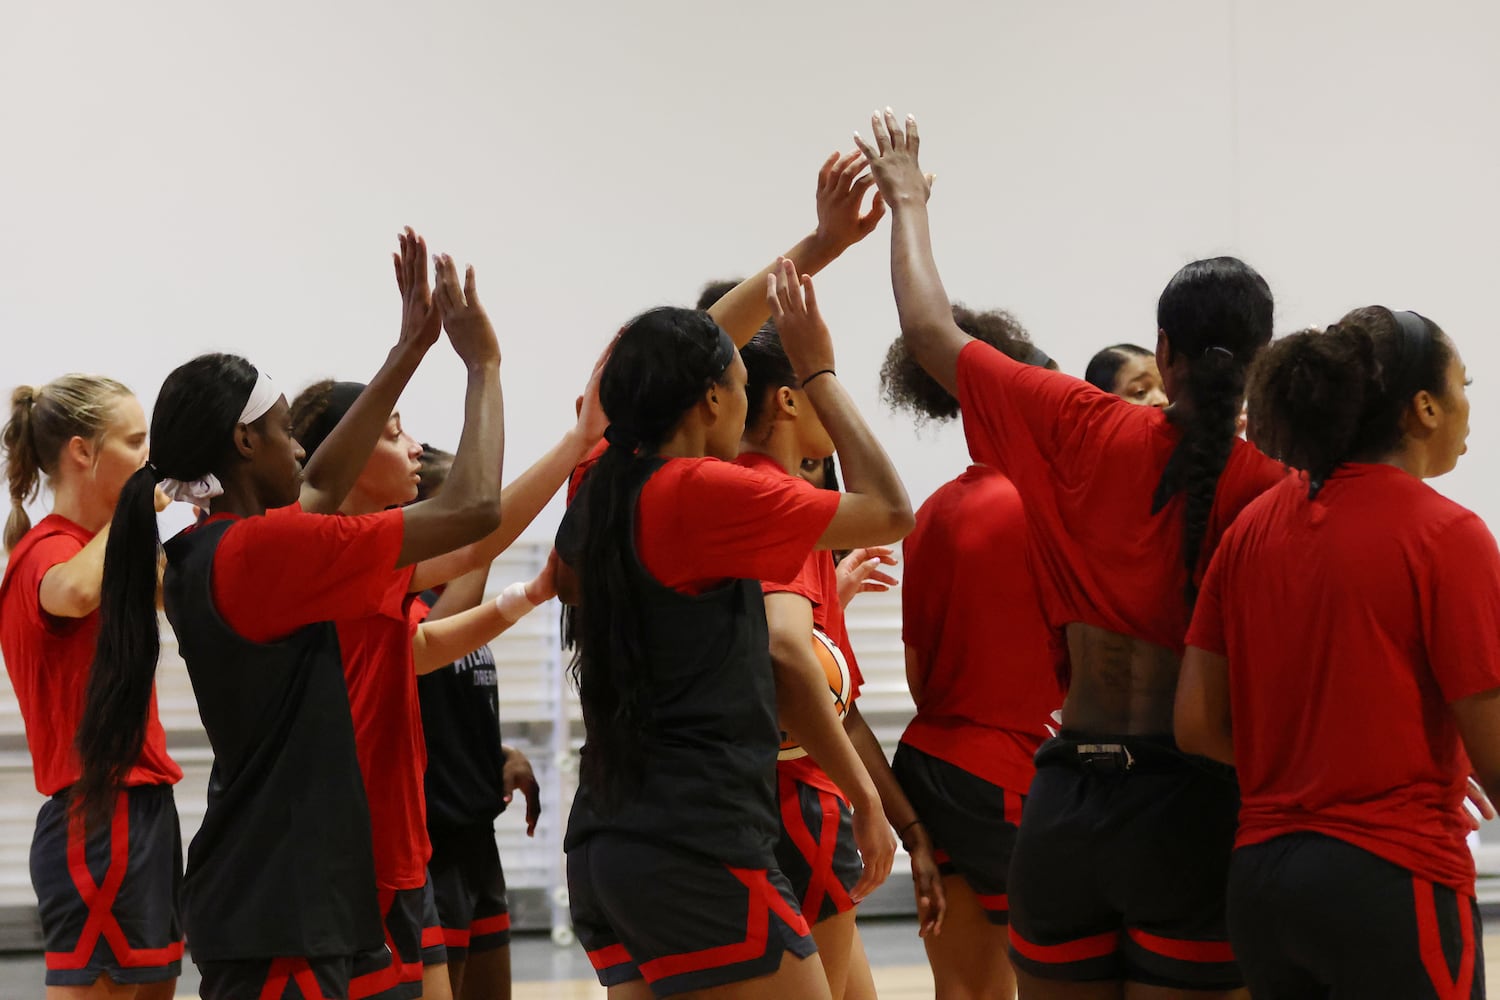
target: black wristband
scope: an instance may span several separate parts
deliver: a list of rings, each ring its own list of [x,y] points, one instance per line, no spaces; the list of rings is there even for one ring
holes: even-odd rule
[[[911,849],[906,840],[906,833],[915,826],[919,825],[923,825],[921,819],[915,819],[903,827],[897,832],[899,841],[901,842],[903,849],[910,853]]]
[[[833,375],[837,378],[836,373],[833,369],[829,368],[814,372],[813,374],[802,380],[801,386],[804,390],[810,382],[818,377],[824,375]]]

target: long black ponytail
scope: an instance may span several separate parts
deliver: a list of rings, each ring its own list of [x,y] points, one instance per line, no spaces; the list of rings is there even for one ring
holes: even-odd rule
[[[160,643],[156,604],[160,542],[155,511],[155,487],[165,477],[187,483],[211,474],[224,474],[233,445],[232,434],[259,373],[246,360],[229,355],[217,354],[198,357],[174,370],[163,384],[152,414],[150,459],[125,482],[115,510],[106,547],[101,593],[99,634],[76,741],[83,772],[72,793],[72,803],[90,825],[107,821],[115,796],[139,756],[144,740]]]
[[[648,697],[652,684],[651,664],[644,652],[642,610],[631,567],[634,525],[632,495],[639,463],[650,459],[687,413],[715,384],[723,384],[734,351],[725,334],[705,312],[676,308],[657,308],[640,315],[622,330],[601,376],[600,402],[611,423],[606,436],[609,446],[591,469],[575,503],[582,503],[582,539],[575,567],[581,587],[581,604],[571,611],[566,633],[574,648],[571,672],[579,693],[587,733],[580,776],[602,804],[613,805],[638,787],[645,770],[644,737],[652,731]]]
[[[1173,416],[1183,434],[1169,459],[1155,493],[1153,511],[1158,513],[1179,493],[1184,496],[1182,558],[1187,571],[1185,597],[1190,607],[1196,601],[1198,568],[1209,553],[1203,551],[1219,479],[1232,451],[1244,396],[1248,366],[1271,338],[1275,304],[1268,284],[1253,268],[1234,257],[1220,257],[1189,263],[1172,278],[1158,301],[1157,322],[1174,354],[1187,358],[1185,404]]]

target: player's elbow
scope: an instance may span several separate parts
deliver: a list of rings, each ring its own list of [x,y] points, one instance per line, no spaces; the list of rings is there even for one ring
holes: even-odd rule
[[[479,495],[465,501],[451,516],[462,526],[464,534],[473,541],[487,536],[499,529],[502,519],[502,514],[498,496]]]

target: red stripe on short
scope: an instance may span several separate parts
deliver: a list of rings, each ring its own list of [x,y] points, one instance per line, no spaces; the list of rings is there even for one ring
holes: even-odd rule
[[[1119,948],[1119,932],[1111,932],[1052,945],[1043,945],[1029,942],[1022,938],[1011,923],[1009,930],[1010,945],[1022,956],[1036,962],[1051,964],[1063,964],[1099,958],[1112,954]]]
[[[770,882],[766,870],[731,869],[727,870],[743,883],[749,891],[746,938],[740,942],[651,960],[640,965],[640,970],[648,985],[664,978],[751,961],[765,954],[770,932],[770,915],[773,911],[799,935],[809,934],[805,919],[787,902]]]
[[[799,781],[787,774],[778,774],[778,792],[781,802],[782,826],[810,868],[808,886],[801,903],[802,911],[817,920],[825,898],[831,899],[836,912],[842,913],[854,908],[854,903],[833,870],[841,818],[839,797],[822,789],[814,788],[821,816],[819,837],[814,838],[802,809]]]
[[[301,996],[307,1000],[327,1000],[306,958],[277,958],[272,960],[268,968],[267,976],[260,995],[260,1000],[281,1000],[286,988],[290,984],[295,984]]]
[[[1146,950],[1165,957],[1181,961],[1200,963],[1233,963],[1235,959],[1231,944],[1226,941],[1204,941],[1168,938],[1156,935],[1131,927],[1127,932],[1133,941]]]
[[[1458,976],[1451,975],[1441,936],[1436,908],[1436,901],[1433,883],[1413,876],[1412,880],[1421,959],[1437,996],[1443,1000],[1467,1000],[1471,993],[1475,962],[1475,952],[1471,910],[1466,897],[1460,895],[1456,899],[1459,919],[1461,948]]]
[[[470,943],[471,936],[469,931],[465,929],[453,929],[443,928],[442,933],[443,942],[446,947],[453,948],[467,948]]]
[[[509,912],[488,917],[476,919],[471,922],[469,931],[472,936],[481,936],[500,933],[511,930],[511,918]]]
[[[941,865],[951,862],[951,857],[946,850],[939,848],[935,848],[933,852],[933,859],[935,863]]]
[[[425,949],[445,944],[444,930],[440,927],[433,926],[424,928],[421,937],[421,947]]]
[[[86,830],[80,815],[75,812],[69,818],[67,851],[69,871],[76,890],[88,906],[89,914],[77,943],[72,952],[45,952],[45,966],[52,970],[78,970],[88,967],[101,936],[122,968],[151,968],[165,966],[182,958],[185,946],[181,940],[160,948],[132,948],[112,910],[127,873],[129,862],[129,807],[128,790],[117,793],[111,820],[109,863],[103,883],[95,883],[86,858]]]
[[[980,904],[985,910],[999,912],[1008,912],[1008,894],[986,895],[975,895]]]
[[[595,970],[599,971],[619,965],[631,962],[631,957],[623,945],[618,943],[598,950],[588,952],[587,956]]]

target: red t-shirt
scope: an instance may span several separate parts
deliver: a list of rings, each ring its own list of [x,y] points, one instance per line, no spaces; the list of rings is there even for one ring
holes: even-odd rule
[[[703,457],[668,459],[644,485],[636,511],[636,547],[641,564],[660,584],[684,594],[701,594],[732,579],[787,581],[794,579],[837,511],[840,494],[818,489],[776,467],[773,471]]]
[[[416,764],[415,811],[417,832],[410,829],[411,783],[400,768],[371,767],[369,756],[387,754],[401,759],[410,752],[406,744],[412,735],[401,728],[401,681],[411,685],[411,703],[415,705],[415,677],[406,614],[406,591],[415,568],[395,569],[405,520],[400,509],[346,518],[301,512],[300,506],[272,510],[262,517],[242,519],[224,533],[214,562],[214,602],[227,623],[243,637],[257,642],[275,641],[312,622],[335,621],[350,695],[361,770],[372,819],[377,883],[386,887],[396,877],[411,883],[409,862],[404,869],[397,861],[421,855],[417,870],[425,869],[427,845],[420,780],[426,757],[418,715],[414,739],[421,763]],[[388,698],[398,703],[388,717],[379,715]],[[420,888],[426,874],[416,876],[415,883],[390,887]],[[210,521],[234,515],[216,515]]]
[[[424,780],[427,758],[411,642],[427,608],[409,591],[415,565],[389,572],[379,611],[354,619],[339,619],[336,624],[355,733],[356,747],[371,817],[377,886],[397,890],[420,888],[424,884],[431,848],[426,826]]]
[[[918,510],[915,529],[904,541],[903,640],[916,659],[923,694],[901,742],[959,767],[995,785],[1024,794],[1034,774],[1033,755],[1047,735],[1044,725],[1064,700],[1056,666],[1066,654],[1057,631],[1047,625],[1031,573],[1027,572],[1026,514],[1015,486],[995,468],[976,464],[936,491]]]
[[[95,651],[99,622],[98,611],[77,619],[52,616],[42,608],[39,589],[48,570],[75,557],[95,535],[56,513],[34,526],[13,549],[0,586],[0,648],[21,712],[38,792],[49,797],[78,781],[81,769],[74,744]],[[143,746],[138,760],[124,779],[127,786],[177,783],[183,772],[168,754],[153,687]]]
[[[1461,804],[1470,767],[1448,704],[1500,686],[1500,551],[1482,520],[1401,470],[1385,465],[1349,465],[1332,475],[1315,500],[1309,501],[1305,482],[1292,478],[1250,506],[1223,539],[1200,593],[1188,643],[1228,658],[1235,749],[1242,800],[1237,845],[1244,846],[1300,830],[1338,838],[1466,895],[1474,894],[1475,870]]]
[[[213,602],[227,625],[247,640],[260,643],[274,642],[310,624],[349,619],[377,613],[384,605],[403,536],[404,519],[400,508],[356,517],[336,517],[306,513],[296,504],[247,519],[219,513],[200,524],[231,518],[238,522],[225,531],[213,562]]]
[[[1057,628],[1079,621],[1181,652],[1188,619],[1184,590],[1187,575],[1182,561],[1183,497],[1178,493],[1158,515],[1151,512],[1154,492],[1181,433],[1161,410],[1127,402],[1068,375],[1018,362],[977,340],[964,347],[957,365],[958,393],[966,436],[973,460],[998,468],[1012,481],[1025,504],[1030,563],[1049,624]],[[1283,467],[1237,438],[1219,482],[1204,546],[1208,552],[1244,505],[1286,476]]]

